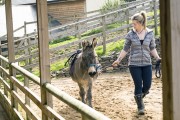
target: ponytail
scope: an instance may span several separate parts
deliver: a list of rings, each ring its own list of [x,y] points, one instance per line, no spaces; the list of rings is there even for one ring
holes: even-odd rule
[[[141,11],[140,14],[141,14],[143,18],[142,23],[142,24],[146,29],[146,25],[147,19],[146,12],[145,11]]]

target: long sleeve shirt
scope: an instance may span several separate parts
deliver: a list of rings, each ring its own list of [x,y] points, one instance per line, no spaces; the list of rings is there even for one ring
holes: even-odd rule
[[[153,64],[151,63],[151,59],[150,52],[155,49],[156,45],[155,42],[154,35],[153,31],[147,28],[146,27],[146,31],[147,31],[143,40],[143,43],[141,44],[140,40],[137,34],[134,30],[129,31],[125,38],[126,39],[125,42],[123,50],[127,52],[130,51],[130,53],[128,65],[139,66],[145,66]]]

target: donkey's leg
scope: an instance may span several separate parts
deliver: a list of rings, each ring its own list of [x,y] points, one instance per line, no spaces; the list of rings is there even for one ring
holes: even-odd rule
[[[79,92],[82,102],[85,103],[85,91],[81,84],[78,84],[80,91]]]
[[[87,99],[86,97],[87,103],[91,108],[92,106],[92,80],[89,80],[88,83],[87,96],[86,94]]]

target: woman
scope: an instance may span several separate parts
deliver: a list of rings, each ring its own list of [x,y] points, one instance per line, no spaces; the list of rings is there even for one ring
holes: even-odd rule
[[[152,78],[152,70],[151,55],[153,55],[157,61],[161,59],[157,53],[153,31],[152,30],[147,28],[146,25],[146,13],[142,11],[142,12],[136,14],[132,16],[131,20],[132,20],[133,29],[129,31],[125,38],[126,41],[125,42],[124,47],[116,61],[113,62],[112,66],[117,66],[126,55],[129,51],[130,52],[129,61],[128,63],[130,72],[134,82],[135,87],[134,96],[135,100],[137,104],[138,112],[139,115],[144,115],[144,106],[143,99],[145,96],[145,95],[149,93],[149,90],[151,86]]]

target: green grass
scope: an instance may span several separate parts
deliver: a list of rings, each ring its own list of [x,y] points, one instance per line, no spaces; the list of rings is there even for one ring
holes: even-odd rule
[[[116,42],[110,43],[106,45],[106,53],[103,53],[103,46],[100,46],[96,47],[96,51],[99,57],[100,56],[107,55],[114,51],[119,52],[121,50],[122,50],[124,43],[124,39],[120,40]],[[61,39],[54,40],[49,43],[49,47],[52,48],[69,43],[70,43],[79,39],[74,36],[68,36],[70,37],[66,37]],[[61,69],[64,68],[64,65],[67,60],[67,58],[63,59],[65,60],[61,60],[52,64],[51,65],[50,70],[52,71],[56,71]],[[95,28],[97,29],[90,30],[86,32],[81,35],[81,38],[85,38],[94,34],[98,34],[98,33],[102,32],[102,28],[100,26],[99,28]],[[117,28],[125,24],[126,24],[126,20],[125,22],[117,22],[107,25],[106,29],[112,29]],[[35,75],[39,76],[39,70],[34,69],[33,71],[33,75],[34,73]],[[148,11],[147,16],[151,16],[154,15],[154,12],[149,12]],[[148,23],[146,24],[150,25],[154,24],[154,23],[153,19],[152,21],[147,21]],[[160,27],[158,27],[158,35],[160,35]],[[19,77],[20,80],[23,80],[23,78]],[[157,11],[158,13],[159,15],[159,10]],[[131,20],[128,22],[131,23]]]
[[[124,39],[122,40],[120,40],[116,42],[110,43],[106,45],[106,53],[103,53],[103,46],[99,46],[96,48],[96,52],[98,55],[99,56],[108,55],[112,52],[114,51],[119,52],[121,50],[122,50],[124,43]]]
[[[24,79],[23,75],[16,75],[16,78],[21,82],[25,81],[24,80]]]
[[[90,30],[87,32],[81,35],[82,37],[86,37],[94,34],[98,34],[98,33],[102,32],[101,28],[97,28],[97,29]]]
[[[51,70],[52,71],[59,70],[65,67],[64,65],[67,60],[67,58],[64,59],[59,61],[52,64],[51,65],[50,71]]]
[[[58,46],[70,43],[74,41],[79,40],[74,36],[70,36],[66,37],[59,39],[54,40],[49,43],[49,48],[53,48]]]
[[[122,22],[115,22],[115,23],[107,25],[107,29],[112,29],[117,28],[123,25],[124,24],[126,23]]]

